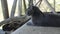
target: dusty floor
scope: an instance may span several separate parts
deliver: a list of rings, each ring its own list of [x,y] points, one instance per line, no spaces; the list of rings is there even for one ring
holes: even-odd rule
[[[5,32],[0,29],[0,34],[4,34]]]

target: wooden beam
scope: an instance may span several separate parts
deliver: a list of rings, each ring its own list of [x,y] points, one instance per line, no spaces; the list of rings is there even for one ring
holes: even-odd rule
[[[14,17],[15,12],[16,8],[17,0],[14,0],[11,11],[11,13],[10,17]]]
[[[21,16],[22,14],[22,0],[18,0],[18,16]]]
[[[4,19],[10,18],[9,17],[8,9],[7,0],[1,0],[2,7]]]
[[[26,4],[25,0],[23,0],[24,7],[25,15],[26,13]]]

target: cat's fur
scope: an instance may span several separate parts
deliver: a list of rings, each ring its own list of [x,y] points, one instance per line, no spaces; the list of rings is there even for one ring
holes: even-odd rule
[[[38,7],[34,6],[30,7],[27,9],[27,15],[31,16],[32,17],[32,21],[34,25],[39,26],[43,26],[56,27],[60,27],[60,16],[58,15],[53,14],[51,13],[52,14],[46,13],[42,13],[40,9]]]

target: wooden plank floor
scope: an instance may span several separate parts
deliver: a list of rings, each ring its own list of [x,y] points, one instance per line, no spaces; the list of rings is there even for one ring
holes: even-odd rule
[[[60,27],[42,27],[38,26],[40,27],[34,26],[29,26],[25,24],[23,26],[19,28],[15,31],[10,34],[60,34]],[[30,20],[29,22],[31,22]]]

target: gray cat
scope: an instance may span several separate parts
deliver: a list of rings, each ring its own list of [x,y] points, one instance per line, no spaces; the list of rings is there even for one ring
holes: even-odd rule
[[[30,16],[31,16],[33,24],[36,26],[42,26],[55,27],[60,27],[60,16],[58,15],[56,15],[52,13],[42,13],[40,9],[36,6],[30,6],[32,7],[28,7],[27,11],[27,15]]]

